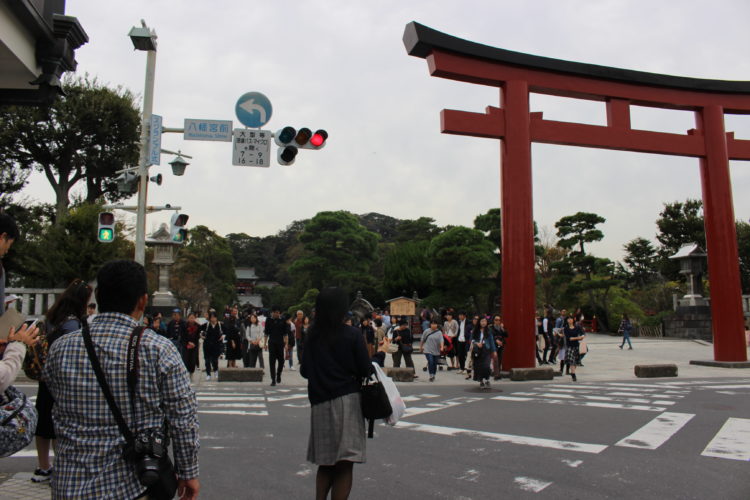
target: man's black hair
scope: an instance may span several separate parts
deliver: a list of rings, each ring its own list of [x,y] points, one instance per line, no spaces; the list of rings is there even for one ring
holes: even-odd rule
[[[147,291],[147,276],[144,267],[140,264],[131,260],[118,260],[105,263],[97,274],[97,284],[96,295],[100,313],[117,312],[130,315],[134,310],[138,301]]]
[[[272,312],[281,312],[281,310],[279,306],[274,305],[271,309]]]
[[[15,240],[19,238],[19,231],[16,223],[13,217],[5,213],[0,212],[0,234],[1,236],[4,232],[7,236],[7,238]]]

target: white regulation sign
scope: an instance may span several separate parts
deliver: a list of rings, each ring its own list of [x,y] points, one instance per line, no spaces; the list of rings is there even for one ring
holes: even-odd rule
[[[269,167],[271,163],[270,158],[270,153],[272,137],[272,132],[267,130],[247,129],[233,129],[233,165],[259,167]]]

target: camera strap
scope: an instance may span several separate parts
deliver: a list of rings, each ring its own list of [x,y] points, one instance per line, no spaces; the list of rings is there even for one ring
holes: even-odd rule
[[[82,321],[82,335],[87,352],[98,382],[101,388],[107,402],[120,430],[125,439],[128,446],[132,446],[134,442],[134,437],[123,417],[112,393],[95,351],[89,328],[87,321]],[[142,332],[142,328],[136,327],[131,335],[131,342],[133,337],[140,328]]]
[[[137,423],[136,416],[136,394],[139,372],[139,357],[138,355],[140,342],[144,328],[143,326],[136,326],[132,332],[128,343],[127,360],[127,383],[129,391],[132,421]]]

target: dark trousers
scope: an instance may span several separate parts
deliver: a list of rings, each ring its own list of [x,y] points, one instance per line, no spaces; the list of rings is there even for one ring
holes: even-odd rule
[[[198,364],[198,347],[196,346],[191,349],[186,348],[184,353],[183,358],[187,371],[191,374],[193,374]]]
[[[248,349],[248,367],[254,368],[259,360],[260,368],[264,368],[264,363],[263,350],[261,349],[253,350],[255,349]]]
[[[465,366],[467,357],[467,351],[469,347],[469,342],[464,342],[458,341],[456,345],[459,364],[460,370],[465,370]]]
[[[544,362],[548,362],[552,361],[551,355],[549,358],[548,356],[552,347],[551,337],[545,333],[544,338],[545,346],[542,355],[542,361]]]
[[[219,352],[214,352],[204,351],[204,356],[206,368],[206,373],[210,376],[213,371],[218,373],[218,368]]]
[[[297,357],[298,365],[301,365],[303,356],[304,344],[303,340],[298,338],[297,343]]]
[[[280,380],[284,365],[284,343],[268,343],[270,373],[272,381],[280,381]]]
[[[412,353],[404,353],[400,350],[393,354],[393,359],[394,367],[401,367],[401,360],[403,356],[406,367],[410,367],[413,368],[414,366],[412,358]]]

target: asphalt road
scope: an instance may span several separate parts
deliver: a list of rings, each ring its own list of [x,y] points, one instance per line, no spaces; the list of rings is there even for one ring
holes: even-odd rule
[[[481,391],[474,385],[400,384],[400,388],[410,412],[396,428],[378,424],[374,440],[368,440],[367,464],[355,466],[354,499],[457,499],[534,498],[599,499],[603,498],[750,499],[750,378],[736,378],[634,380],[572,383],[569,378],[546,382],[496,382],[490,391]],[[315,468],[305,461],[310,412],[304,386],[253,384],[202,383],[197,387],[201,426],[201,499],[308,499],[313,497]],[[0,470],[10,473],[34,470],[34,458],[13,457],[0,460]]]

